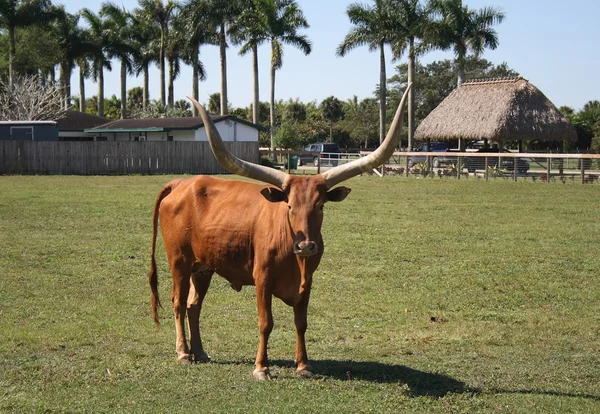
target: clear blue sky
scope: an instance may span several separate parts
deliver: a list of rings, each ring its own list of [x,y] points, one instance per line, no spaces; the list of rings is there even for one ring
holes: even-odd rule
[[[568,105],[579,111],[589,100],[600,100],[600,25],[597,20],[600,15],[600,0],[572,0],[567,2],[555,0],[465,0],[464,4],[476,9],[486,6],[501,7],[506,16],[504,22],[496,27],[499,38],[499,48],[493,51],[487,50],[482,56],[495,64],[506,63],[535,85],[557,106]],[[276,100],[299,99],[304,102],[320,101],[332,94],[343,101],[357,95],[360,99],[372,96],[379,78],[379,57],[377,52],[369,52],[367,47],[355,49],[342,58],[336,57],[335,50],[351,27],[345,12],[353,0],[298,0],[311,27],[305,31],[314,46],[312,52],[308,57],[289,45],[284,50],[284,65],[276,74]],[[232,106],[248,106],[252,99],[251,55],[239,57],[237,48],[228,48],[228,96]],[[206,46],[201,49],[201,58],[207,72],[207,79],[200,84],[200,101],[206,103],[210,94],[220,91],[220,80],[218,46]],[[267,45],[259,48],[260,101],[269,101],[269,67],[270,51]],[[175,82],[175,99],[181,99],[191,93],[191,68],[183,66],[181,74]],[[119,95],[119,70],[116,61],[112,72],[105,73],[105,96]],[[154,66],[150,75],[150,99],[159,99],[158,69]],[[75,13],[84,6],[82,0],[55,0],[54,4],[64,4],[69,12]],[[420,58],[422,63],[451,58],[453,53],[437,51]],[[137,7],[137,0],[112,0],[129,10]],[[86,87],[86,96],[97,94],[97,84],[88,80]],[[392,62],[388,49],[388,77],[394,74],[396,65],[406,61]],[[142,86],[142,78],[129,77],[127,87]],[[73,94],[78,94],[77,74],[73,73],[72,82]],[[86,7],[98,12],[101,1]],[[368,0],[358,0],[365,4],[373,4]]]

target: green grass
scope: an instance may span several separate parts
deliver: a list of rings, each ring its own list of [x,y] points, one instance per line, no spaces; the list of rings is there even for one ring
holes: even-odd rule
[[[151,318],[147,280],[151,233],[151,212],[157,192],[172,177],[0,177],[0,412],[306,412],[424,412],[586,413],[600,411],[600,224],[599,215],[600,185],[527,182],[356,177],[347,183],[354,189],[345,202],[327,205],[323,232],[327,249],[315,278],[309,311],[308,351],[317,377],[310,380],[293,375],[294,332],[291,308],[274,301],[275,328],[269,344],[274,381],[258,382],[251,378],[258,337],[253,287],[235,293],[222,278],[214,277],[202,315],[203,340],[213,363],[185,367],[176,365],[174,324],[169,302],[170,279],[161,241],[158,246],[160,291],[166,308],[161,311],[162,329],[156,329]]]

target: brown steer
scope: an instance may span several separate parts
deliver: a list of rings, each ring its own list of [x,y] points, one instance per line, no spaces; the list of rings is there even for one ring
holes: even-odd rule
[[[321,232],[324,204],[329,201],[337,202],[344,200],[351,190],[347,187],[332,187],[343,181],[381,165],[388,160],[398,144],[402,127],[403,109],[409,86],[401,101],[385,141],[375,152],[365,157],[329,170],[320,175],[299,177],[238,159],[226,149],[213,123],[202,106],[192,99],[203,120],[214,155],[223,166],[233,173],[261,181],[267,185],[202,176],[172,181],[165,185],[156,199],[153,216],[152,257],[149,278],[152,294],[152,306],[155,322],[159,324],[157,310],[159,303],[155,249],[159,216],[163,239],[172,275],[172,299],[176,323],[176,350],[179,363],[206,362],[210,359],[203,349],[199,326],[199,319],[202,303],[214,272],[223,277],[238,291],[245,285],[255,285],[260,339],[253,375],[258,379],[269,379],[267,344],[273,325],[271,303],[274,295],[293,308],[296,331],[295,359],[298,374],[310,375],[305,343],[305,332],[307,328],[307,311],[313,275],[318,266],[324,250]],[[186,342],[184,322],[187,313],[190,337],[190,348]]]

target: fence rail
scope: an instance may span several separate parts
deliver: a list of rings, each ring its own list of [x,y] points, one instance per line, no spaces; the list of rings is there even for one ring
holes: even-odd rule
[[[413,151],[415,152],[394,152],[391,158],[386,165],[392,171],[406,175],[437,176],[453,176],[459,179],[470,174],[487,180],[490,177],[512,177],[515,181],[520,177],[538,179],[549,181],[555,178],[564,179],[568,177],[573,179],[578,175],[583,183],[598,182],[600,175],[600,154],[535,153],[503,152],[499,153],[487,152],[457,152],[453,151],[437,152]],[[365,156],[371,152],[360,151],[361,156]]]
[[[501,152],[503,153],[469,151],[465,152],[451,151],[438,152],[410,151],[395,151],[382,170],[374,169],[372,173],[379,175],[383,173],[400,174],[408,176],[431,177],[453,177],[458,178],[472,176],[486,179],[499,177],[503,178],[540,180],[549,182],[558,179],[564,182],[567,178],[573,180],[577,179],[584,183],[600,182],[600,154],[535,153]],[[351,153],[329,154],[329,158],[323,159],[316,168],[318,173],[324,168],[336,166],[370,154],[372,151],[361,151],[357,153]],[[275,150],[277,159],[289,168],[285,161],[290,156],[308,152],[293,150]],[[270,154],[269,149],[261,149],[261,154],[265,155]],[[309,166],[302,169],[314,169]]]
[[[215,159],[208,142],[86,142],[18,141],[0,141],[0,174],[47,175],[116,175],[139,174],[217,174],[226,172]],[[258,142],[225,142],[226,147],[235,155],[241,159],[256,163],[260,162]]]

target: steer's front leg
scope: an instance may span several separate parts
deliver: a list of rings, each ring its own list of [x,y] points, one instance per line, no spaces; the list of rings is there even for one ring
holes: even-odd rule
[[[253,372],[254,378],[262,380],[270,379],[269,366],[267,351],[268,340],[273,328],[272,305],[272,292],[267,283],[263,279],[256,282],[256,290],[258,317],[259,332],[260,336],[259,346],[255,363],[255,368]]]
[[[296,330],[296,344],[295,361],[297,365],[297,373],[304,376],[311,376],[312,374],[309,366],[305,340],[305,333],[307,329],[307,312],[311,287],[311,283],[309,282],[306,287],[301,300],[293,307],[294,311],[294,319]]]

